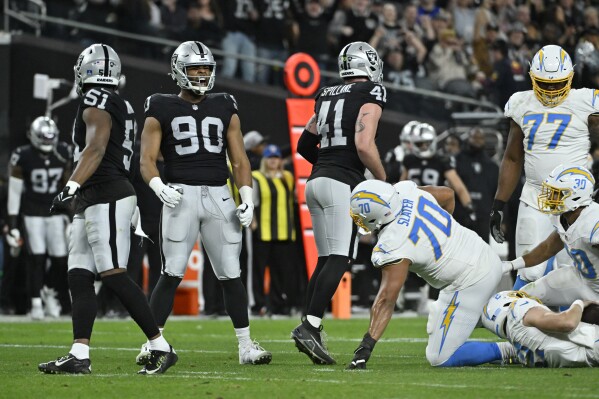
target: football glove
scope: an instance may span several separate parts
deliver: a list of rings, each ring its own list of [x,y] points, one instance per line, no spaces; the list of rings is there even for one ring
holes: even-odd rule
[[[377,341],[372,338],[369,333],[366,333],[362,341],[358,347],[354,352],[354,356],[351,362],[347,367],[348,370],[361,369],[366,369],[366,364],[370,357]]]
[[[173,208],[178,205],[181,200],[183,192],[183,188],[171,185],[165,185],[159,177],[153,177],[149,183],[149,185],[164,205],[168,207]]]
[[[50,214],[68,213],[70,209],[71,204],[76,195],[76,194],[80,187],[79,183],[72,181],[68,181],[63,189],[53,200],[52,205],[50,209]]]
[[[471,202],[466,206],[466,210],[468,211],[468,216],[471,222],[471,223],[475,223],[477,220],[477,218],[475,208],[472,202]]]
[[[505,241],[504,233],[502,232],[501,227],[503,219],[503,209],[505,205],[505,202],[500,200],[494,200],[492,210],[490,216],[490,230],[492,235],[496,242],[501,243]]]
[[[12,228],[6,235],[6,241],[8,245],[12,248],[19,248],[22,244],[23,243],[20,232],[17,228]]]
[[[251,202],[246,202],[248,203],[243,203],[236,208],[236,214],[240,221],[243,227],[247,227],[251,224],[253,217],[254,204]]]

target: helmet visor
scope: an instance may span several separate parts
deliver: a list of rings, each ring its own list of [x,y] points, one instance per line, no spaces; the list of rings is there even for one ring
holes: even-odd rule
[[[570,90],[573,76],[573,71],[566,78],[557,80],[550,80],[537,77],[531,72],[530,74],[532,82],[533,90],[538,100],[544,105],[550,107],[555,107],[565,100]]]

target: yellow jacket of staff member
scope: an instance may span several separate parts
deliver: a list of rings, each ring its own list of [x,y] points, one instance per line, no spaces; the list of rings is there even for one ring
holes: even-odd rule
[[[254,186],[255,220],[257,224],[258,239],[265,241],[295,241],[294,204],[294,180],[293,176],[289,171],[283,170],[277,172],[274,177],[269,177],[263,172],[261,167],[261,170],[253,171],[252,176],[254,180]]]

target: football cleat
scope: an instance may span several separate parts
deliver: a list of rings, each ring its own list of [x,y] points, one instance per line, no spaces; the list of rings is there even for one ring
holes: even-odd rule
[[[148,362],[150,358],[150,347],[149,342],[145,342],[147,343],[142,344],[140,352],[136,357],[136,364],[139,365],[146,365]]]
[[[41,296],[44,303],[44,310],[46,315],[50,317],[57,318],[60,316],[61,311],[61,307],[60,303],[57,298],[57,292],[52,288],[48,288],[45,285],[41,291]]]
[[[321,325],[318,332],[313,332],[314,327],[305,325],[309,322],[304,320],[301,324],[296,327],[291,333],[291,337],[295,342],[295,344],[299,351],[304,353],[311,359],[314,364],[321,365],[333,365],[337,363],[330,355],[323,340],[324,333],[322,332],[323,326]]]
[[[254,341],[249,344],[239,348],[239,364],[252,364],[257,365],[264,364],[268,364],[272,361],[272,356],[271,352],[267,351],[260,346],[257,341]]]
[[[79,359],[69,353],[67,355],[46,363],[42,363],[38,365],[39,372],[40,371],[47,374],[91,374],[91,363],[90,359]]]
[[[175,365],[178,361],[178,357],[171,345],[169,352],[154,350],[150,350],[150,356],[147,363],[143,369],[138,372],[138,374],[147,375],[158,374],[162,374],[166,372],[170,367]]]

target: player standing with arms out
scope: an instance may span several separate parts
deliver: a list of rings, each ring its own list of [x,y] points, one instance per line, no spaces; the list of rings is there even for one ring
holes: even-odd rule
[[[242,233],[240,223],[245,227],[249,226],[253,218],[252,179],[249,161],[245,152],[236,100],[227,93],[206,94],[214,87],[216,64],[210,50],[200,42],[188,41],[179,45],[171,59],[171,75],[181,89],[179,94],[154,94],[146,99],[145,110],[146,117],[141,140],[141,174],[164,204],[161,223],[161,248],[163,260],[162,274],[151,296],[150,305],[159,326],[163,328],[172,310],[176,290],[184,275],[190,255],[199,233],[204,247],[222,287],[226,310],[232,321],[239,344],[239,364],[268,364],[273,356],[250,338],[247,293],[241,280],[240,257]],[[242,203],[237,208],[227,184],[229,173],[227,165],[227,152],[230,160],[235,183],[239,188]],[[155,164],[160,153],[164,158],[166,185],[160,178]],[[143,364],[148,358],[143,344],[142,351],[137,357],[138,364]]]
[[[382,63],[375,49],[363,42],[352,42],[341,50],[338,59],[340,77],[345,81],[342,85],[322,88],[316,97],[315,112],[309,121],[298,143],[298,152],[314,166],[306,186],[306,201],[310,211],[318,254],[318,262],[309,282],[306,295],[307,315],[300,325],[293,330],[291,335],[300,351],[308,355],[315,364],[335,364],[322,341],[321,332],[322,328],[321,321],[344,273],[349,270],[357,251],[357,229],[349,216],[349,196],[353,188],[364,179],[365,167],[371,172],[376,179],[385,181],[386,175],[375,142],[377,128],[386,100],[386,90],[380,83],[382,79]]]
[[[505,106],[505,116],[510,119],[510,130],[505,153],[500,168],[498,186],[491,214],[490,225],[491,233],[497,242],[502,243],[504,238],[501,228],[504,207],[515,189],[523,167],[526,180],[520,199],[516,232],[516,256],[522,256],[547,237],[553,230],[550,218],[538,209],[537,198],[541,190],[541,183],[555,167],[561,164],[587,166],[591,140],[599,141],[599,91],[590,89],[570,89],[574,72],[571,58],[560,46],[548,45],[539,50],[533,58],[530,71],[533,90],[514,93]],[[514,289],[519,289],[528,282],[537,280],[554,266],[572,263],[565,252],[560,252],[556,261],[552,258],[546,263],[530,268],[520,270]]]
[[[150,341],[151,353],[149,360],[139,374],[156,374],[163,373],[178,361],[177,355],[161,334],[154,319],[144,294],[128,275],[126,269],[129,253],[131,224],[136,206],[135,190],[128,179],[135,134],[135,121],[133,107],[116,92],[121,74],[121,62],[116,52],[109,46],[102,44],[93,44],[81,53],[74,68],[76,88],[81,100],[73,127],[74,159],[75,168],[64,189],[53,199],[51,213],[67,212],[74,199],[75,211],[70,239],[68,263],[68,277],[72,301],[72,317],[74,341],[71,349],[67,355],[38,366],[40,371],[51,374],[63,373],[82,374],[91,374],[89,346],[93,326],[97,312],[97,300],[94,287],[95,277],[99,274],[102,282],[114,292]]]
[[[12,153],[9,172],[8,211],[9,233],[6,240],[12,248],[20,247],[22,242],[18,219],[22,215],[25,243],[28,253],[27,270],[28,292],[31,298],[31,317],[35,320],[43,319],[45,313],[53,317],[59,317],[61,308],[56,296],[59,290],[67,290],[67,246],[65,230],[69,221],[67,216],[49,215],[49,206],[62,185],[66,183],[67,174],[70,173],[70,151],[67,144],[58,142],[59,132],[55,123],[50,117],[40,116],[34,120],[28,133],[31,144],[19,147]],[[51,266],[46,274],[46,255],[50,256]],[[42,307],[42,296],[45,302]]]
[[[363,229],[377,235],[378,240],[371,257],[373,266],[381,269],[382,277],[379,291],[372,307],[369,328],[362,341],[354,353],[354,357],[348,369],[364,369],[376,343],[382,336],[392,316],[398,295],[410,271],[417,273],[433,287],[440,289],[439,299],[431,305],[427,324],[428,342],[426,349],[426,358],[432,366],[448,367],[471,366],[489,362],[509,359],[514,352],[510,344],[500,343],[466,341],[479,321],[481,309],[495,292],[502,275],[502,263],[496,252],[474,232],[461,226],[451,215],[455,206],[454,191],[446,187],[417,187],[414,182],[406,181],[394,185],[369,179],[355,187],[351,196],[351,212],[355,223]]]

